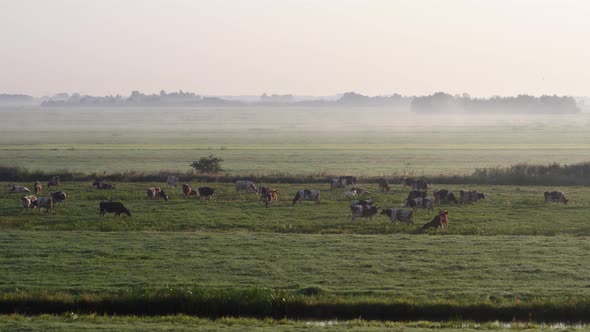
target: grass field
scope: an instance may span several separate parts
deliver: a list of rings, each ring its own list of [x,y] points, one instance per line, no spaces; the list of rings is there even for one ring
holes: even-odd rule
[[[7,182],[0,182],[0,312],[28,312],[62,314],[55,316],[0,316],[0,329],[125,330],[137,325],[143,330],[167,330],[173,325],[182,329],[225,330],[415,330],[463,327],[474,330],[523,329],[544,330],[556,327],[532,322],[549,321],[586,321],[590,317],[589,250],[590,187],[432,185],[432,189],[476,189],[487,194],[486,200],[473,204],[436,206],[450,211],[450,226],[444,230],[419,231],[419,227],[435,215],[419,209],[414,225],[394,224],[380,214],[373,220],[350,221],[349,200],[339,191],[330,192],[327,184],[265,183],[280,190],[279,205],[266,209],[254,194],[236,193],[233,185],[220,183],[191,183],[194,187],[206,185],[217,189],[212,201],[185,200],[179,188],[167,190],[171,201],[149,201],[144,197],[147,186],[165,186],[163,182],[116,182],[116,191],[97,191],[87,182],[63,182],[60,188],[68,194],[67,206],[57,206],[51,214],[21,209],[20,194],[8,193]],[[517,163],[586,162],[590,151],[589,116],[466,119],[437,117],[427,119],[380,110],[240,109],[141,109],[121,110],[1,109],[5,121],[0,124],[0,163],[42,170],[68,169],[109,173],[120,171],[188,170],[190,162],[208,154],[220,155],[229,174],[298,174],[403,175],[468,174],[478,167],[507,166]],[[168,316],[148,318],[97,316],[83,308],[126,308],[135,315],[150,306],[149,315],[191,313],[190,303],[220,308],[243,307],[244,316],[290,317],[290,320],[210,320],[184,316]],[[379,193],[375,184],[363,184],[380,207],[399,207],[408,192],[396,183],[391,192]],[[133,212],[130,218],[98,215],[98,201],[110,199],[121,201]],[[292,206],[291,201],[296,189],[321,189],[322,205]],[[569,206],[543,204],[544,190],[563,190],[570,200]],[[337,324],[322,326],[299,320],[312,311],[319,320],[343,317]],[[469,318],[487,320],[525,320],[531,324],[501,325],[473,323]],[[60,308],[79,308],[80,320],[62,313]],[[411,317],[414,322],[398,323],[378,321]],[[587,329],[574,324],[561,327],[569,329]],[[273,297],[277,294],[287,296],[284,302]]]
[[[18,165],[32,169],[66,169],[90,172],[139,171],[168,169],[178,171],[188,170],[190,162],[213,153],[225,159],[224,168],[232,174],[265,174],[277,172],[298,174],[339,173],[353,173],[357,175],[413,175],[468,174],[478,167],[509,166],[518,162],[541,163],[555,162],[574,163],[586,161],[590,152],[590,135],[587,130],[590,118],[586,113],[562,116],[545,115],[522,117],[494,117],[422,116],[379,109],[266,109],[58,109],[2,109],[3,121],[0,125],[0,164]]]

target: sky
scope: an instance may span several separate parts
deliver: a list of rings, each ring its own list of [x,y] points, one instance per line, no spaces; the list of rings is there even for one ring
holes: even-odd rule
[[[350,91],[371,95],[425,95],[440,91],[480,96],[528,94],[590,95],[590,1],[498,0],[407,0],[232,0],[189,1],[175,0],[51,0],[0,0],[0,93],[21,93],[40,96],[63,92],[97,95],[128,95],[133,90],[151,93],[182,90],[204,95],[257,95],[268,93],[324,96]]]

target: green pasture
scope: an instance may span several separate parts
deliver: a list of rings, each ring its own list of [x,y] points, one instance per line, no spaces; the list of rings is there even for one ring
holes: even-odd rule
[[[2,182],[0,186],[4,189],[0,193],[0,229],[6,230],[79,231],[213,231],[218,232],[235,231],[320,234],[420,234],[419,227],[433,218],[435,214],[419,208],[415,215],[415,226],[391,222],[383,215],[375,216],[373,222],[361,219],[351,223],[350,200],[343,195],[343,188],[330,193],[329,184],[266,184],[279,190],[279,203],[267,209],[256,195],[235,191],[234,184],[210,183],[191,183],[192,187],[209,186],[215,189],[216,193],[210,201],[183,198],[180,187],[167,189],[164,183],[115,183],[117,190],[98,190],[91,187],[91,182],[64,182],[60,188],[67,193],[67,206],[57,205],[52,213],[23,210],[20,199],[23,195],[8,192],[8,183]],[[463,235],[549,235],[590,236],[590,225],[587,217],[590,213],[590,189],[586,187],[566,187],[562,188],[497,186],[444,186],[433,184],[433,188],[453,190],[458,195],[459,189],[476,189],[485,193],[488,197],[478,203],[468,204],[446,204],[435,206],[435,212],[441,209],[449,209],[451,226],[436,233]],[[401,207],[409,189],[396,185],[390,192],[380,193],[376,185],[361,185],[370,192],[370,196],[379,207]],[[132,213],[132,217],[108,215],[101,217],[98,212],[99,201],[110,199],[123,202]],[[308,201],[301,206],[291,204],[297,190],[305,188],[321,191],[321,206]],[[561,189],[570,200],[567,207],[553,203],[547,207],[544,203],[543,191]],[[146,198],[146,189],[150,186],[163,186],[170,197],[169,201],[151,201]]]
[[[516,117],[501,115],[484,117],[476,116],[419,115],[380,109],[341,109],[321,108],[193,109],[187,108],[157,109],[42,109],[0,109],[3,119],[0,125],[0,164],[47,170],[67,169],[76,171],[108,173],[125,171],[188,170],[192,161],[213,153],[225,159],[223,166],[230,174],[316,174],[320,173],[366,175],[469,175],[475,168],[505,166],[523,162],[542,164],[554,162],[571,164],[587,161],[590,154],[590,114],[560,115],[543,115]]]

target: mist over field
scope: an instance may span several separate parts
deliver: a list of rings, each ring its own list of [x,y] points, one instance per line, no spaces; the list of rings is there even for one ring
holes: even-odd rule
[[[590,148],[590,135],[586,129],[590,123],[590,113],[529,115],[525,114],[426,114],[377,108],[243,107],[231,108],[42,108],[3,109],[3,120],[0,124],[0,164],[21,166],[31,169],[68,169],[82,171],[169,170],[186,171],[193,160],[212,154],[225,158],[225,170],[231,173],[255,173],[260,174],[282,172],[303,174],[355,172],[366,175],[401,174],[467,174],[480,167],[510,166],[517,163],[554,163],[570,164],[586,161]]]

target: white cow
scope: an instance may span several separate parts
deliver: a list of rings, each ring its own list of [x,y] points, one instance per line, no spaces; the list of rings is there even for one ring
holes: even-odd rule
[[[166,182],[168,186],[174,188],[176,187],[179,180],[177,177],[169,175],[166,181]]]
[[[236,188],[236,192],[240,191],[241,190],[245,190],[250,193],[257,193],[258,191],[257,187],[253,181],[245,180],[238,180],[235,182]]]
[[[15,184],[11,184],[7,185],[10,187],[10,192],[15,193],[19,193],[30,192],[30,191],[27,187],[14,185]]]

